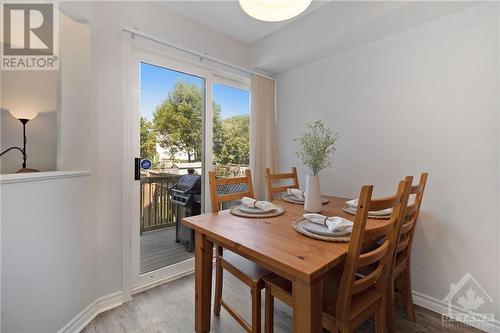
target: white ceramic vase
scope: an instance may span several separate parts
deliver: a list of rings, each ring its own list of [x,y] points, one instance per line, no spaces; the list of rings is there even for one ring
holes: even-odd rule
[[[317,175],[307,175],[306,188],[305,194],[304,211],[312,213],[317,213],[321,212],[322,208],[322,201],[319,176]]]

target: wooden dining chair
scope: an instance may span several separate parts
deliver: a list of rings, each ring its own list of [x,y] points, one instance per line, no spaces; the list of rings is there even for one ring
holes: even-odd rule
[[[367,185],[362,187],[359,198],[359,202],[343,270],[338,278],[333,281],[327,279],[323,283],[323,290],[329,289],[329,284],[336,284],[333,293],[323,296],[323,306],[322,327],[332,332],[350,333],[367,319],[373,316],[377,333],[384,333],[386,316],[385,316],[388,279],[390,269],[404,215],[404,211],[408,199],[410,183],[406,180],[402,180],[399,184],[396,194],[392,196],[379,199],[372,199],[373,186]],[[272,274],[264,278],[266,290],[265,307],[265,333],[273,333],[274,301],[274,296],[292,306],[292,282],[274,274]],[[384,240],[376,247],[366,252],[361,251],[365,248],[365,228],[367,221],[368,211],[388,209],[393,208],[389,226],[377,235],[370,235],[370,240],[374,237],[380,237]],[[372,267],[371,273],[362,277],[358,274],[358,270],[365,267]]]
[[[215,289],[214,312],[216,316],[220,315],[221,307],[224,307],[233,318],[249,333],[257,333],[261,332],[261,292],[264,287],[263,277],[271,273],[249,260],[240,256],[237,254],[227,250],[225,252],[221,246],[216,245],[216,276]],[[244,177],[232,178],[217,178],[215,172],[209,171],[209,177],[212,206],[212,212],[219,212],[222,203],[239,200],[244,197],[254,197],[251,174],[250,170],[246,170]],[[248,286],[251,290],[252,302],[252,324],[248,323],[236,310],[225,302],[222,297],[223,277],[223,270],[226,270]]]
[[[393,266],[390,275],[387,300],[388,304],[387,315],[387,324],[389,332],[395,332],[395,321],[394,306],[396,287],[398,292],[398,298],[402,299],[405,306],[408,319],[414,322],[415,316],[412,297],[411,276],[411,249],[418,217],[428,176],[428,173],[422,173],[418,184],[410,187],[410,196],[414,194],[414,202],[408,204],[405,213],[405,217],[400,232],[398,243],[395,251],[395,255],[393,261]],[[412,175],[405,178],[411,185],[413,181]]]
[[[271,168],[266,168],[266,172],[267,190],[268,200],[273,200],[276,193],[286,192],[288,188],[299,188],[299,185],[296,167],[292,167],[291,172],[287,173],[271,173]],[[285,180],[290,180],[293,182],[289,185],[274,186],[274,181],[282,181]]]

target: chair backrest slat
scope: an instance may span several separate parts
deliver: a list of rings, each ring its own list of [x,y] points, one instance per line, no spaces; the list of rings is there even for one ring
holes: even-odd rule
[[[352,290],[352,294],[355,294],[363,291],[373,286],[381,277],[384,271],[384,266],[380,265],[368,275],[364,278],[355,280],[352,287],[351,292]]]
[[[354,294],[362,292],[369,288],[374,288],[383,295],[388,282],[388,276],[394,255],[401,226],[403,221],[411,184],[406,179],[399,182],[396,194],[389,197],[378,199],[372,199],[373,186],[367,185],[362,187],[360,194],[353,227],[338,293],[336,311],[336,319],[339,323],[349,321],[352,298]],[[366,253],[361,253],[364,247],[365,234],[368,212],[374,210],[388,209],[392,208],[390,220],[390,227],[386,229],[382,244]],[[374,266],[373,270],[365,276],[358,275],[358,269],[368,265]]]
[[[404,240],[400,239],[397,246],[397,251],[395,252],[399,253],[406,249],[409,244],[409,238],[405,238]]]
[[[389,250],[390,245],[388,241],[385,241],[382,245],[371,251],[360,255],[360,258],[358,263],[358,267],[364,267],[372,264],[379,261],[382,258],[386,255]]]
[[[412,230],[414,225],[414,221],[409,221],[405,223],[404,223],[401,229],[401,233],[402,235],[407,233],[411,231]]]
[[[299,185],[296,167],[292,167],[292,171],[287,173],[271,173],[270,168],[266,168],[266,172],[267,190],[268,200],[273,200],[275,195],[275,194],[285,192],[289,188],[299,188]],[[273,182],[278,181],[282,181],[285,180],[290,180],[293,182],[289,185],[284,185],[274,186]]]
[[[212,212],[219,212],[222,203],[226,202],[239,200],[244,197],[249,197],[253,198],[254,196],[251,174],[250,170],[245,170],[245,177],[227,178],[217,178],[215,171],[209,171],[209,177],[211,197],[212,208]],[[229,193],[219,193],[219,187],[231,187],[231,185],[237,187],[237,185],[243,185],[244,190],[240,191],[232,191]]]
[[[397,249],[398,256],[402,256],[401,255],[409,257],[411,250],[411,246],[413,239],[416,227],[417,220],[420,210],[423,198],[423,196],[428,176],[428,173],[422,173],[420,177],[419,183],[410,187],[410,195],[416,195],[412,204],[408,204],[406,209],[405,216],[401,230],[399,238]],[[404,178],[412,184],[413,180],[413,176],[408,176]]]
[[[389,197],[380,198],[376,200],[370,202],[370,210],[372,211],[376,211],[388,209],[392,208],[397,205],[399,204],[400,198],[397,194]]]

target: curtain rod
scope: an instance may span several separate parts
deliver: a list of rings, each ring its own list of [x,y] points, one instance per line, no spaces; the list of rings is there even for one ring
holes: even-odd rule
[[[133,36],[136,35],[155,42],[177,49],[198,57],[201,59],[205,59],[222,65],[227,67],[241,71],[246,73],[256,75],[268,79],[275,81],[273,77],[260,72],[245,68],[223,60],[218,58],[207,55],[193,49],[187,48],[172,42],[161,39],[154,36],[150,34],[135,28],[124,26],[122,30],[129,33]]]

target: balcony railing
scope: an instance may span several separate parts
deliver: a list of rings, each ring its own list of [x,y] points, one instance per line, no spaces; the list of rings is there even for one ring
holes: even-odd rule
[[[175,225],[176,221],[176,210],[172,204],[169,193],[169,189],[177,182],[179,175],[170,175],[155,175],[145,176],[141,175],[141,191],[140,195],[141,205],[141,214],[140,233],[156,229]]]
[[[140,233],[165,227],[175,226],[177,213],[176,206],[171,203],[169,192],[169,188],[176,184],[180,175],[170,173],[166,170],[162,171],[158,170],[155,172],[164,172],[157,175],[153,174],[141,175],[141,186],[140,201],[141,199]],[[211,168],[216,171],[218,177],[235,177],[242,176],[249,167],[244,165],[230,164],[225,165],[215,165]]]

